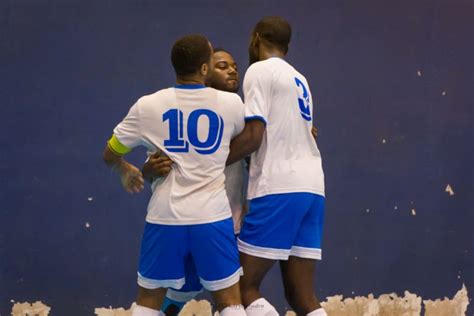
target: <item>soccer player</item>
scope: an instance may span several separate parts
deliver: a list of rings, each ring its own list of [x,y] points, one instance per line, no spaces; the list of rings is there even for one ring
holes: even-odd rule
[[[286,298],[288,302],[298,315],[308,315],[312,316],[327,315],[316,297],[313,283],[316,260],[321,259],[321,240],[324,211],[324,177],[320,153],[312,135],[312,96],[306,78],[285,60],[291,36],[291,26],[281,17],[267,17],[258,22],[253,30],[249,50],[250,66],[245,75],[243,88],[244,92],[246,123],[243,132],[232,140],[228,164],[239,160],[251,153],[248,197],[250,201],[249,211],[244,220],[238,242],[244,274],[241,280],[241,296],[248,315],[278,315],[273,306],[261,296],[259,289],[261,282],[275,261],[279,260]]]
[[[118,171],[125,188],[130,192],[139,192],[143,187],[143,179],[139,170],[124,160],[121,156],[137,146],[144,145],[150,152],[163,151],[175,164],[167,177],[154,181],[153,192],[148,208],[138,271],[138,282],[139,288],[136,307],[132,316],[150,316],[163,315],[160,309],[168,288],[181,289],[186,282],[185,273],[187,264],[192,261],[200,282],[212,295],[218,309],[223,316],[245,315],[240,299],[239,282],[242,271],[239,262],[230,209],[224,186],[224,171],[230,140],[243,129],[243,103],[238,95],[205,87],[205,82],[211,67],[212,48],[205,36],[191,35],[182,38],[173,45],[171,58],[177,79],[175,86],[141,98],[134,104],[125,118],[116,128],[104,151],[104,159],[107,165]]]
[[[246,186],[247,171],[244,166],[245,162],[241,160],[225,168],[225,187],[227,195],[229,199],[234,225],[234,234],[240,233],[241,219],[246,207]],[[230,53],[221,48],[215,48],[212,59],[213,67],[207,85],[216,89],[233,93],[237,93],[239,88],[239,75],[236,62]],[[199,279],[195,274],[195,270],[191,261],[187,264],[186,279],[190,280],[179,290],[168,289],[165,300],[161,309],[167,316],[177,315],[185,304],[188,301],[194,298],[202,289]],[[143,168],[143,175],[148,181],[153,182],[156,178],[165,176],[171,171],[172,161],[161,153],[157,153],[150,156]]]

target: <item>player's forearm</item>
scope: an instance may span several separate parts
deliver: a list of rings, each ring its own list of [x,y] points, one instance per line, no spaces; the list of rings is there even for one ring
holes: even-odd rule
[[[104,163],[114,171],[119,172],[125,168],[127,163],[123,158],[122,156],[115,153],[108,147],[110,146],[106,146],[103,153],[103,157]]]
[[[147,164],[146,162],[142,168],[142,173],[143,177],[147,182],[152,183],[154,179],[154,177],[151,164],[148,161]]]
[[[266,123],[262,120],[256,119],[247,121],[243,130],[243,131],[232,140],[230,146],[230,152],[226,164],[229,165],[244,158],[252,153],[257,150],[260,146],[266,127]]]
[[[261,141],[261,137],[259,137],[253,133],[252,129],[246,127],[242,133],[233,139],[230,144],[230,150],[229,155],[227,159],[226,165],[232,164],[246,157],[258,149],[260,145]]]

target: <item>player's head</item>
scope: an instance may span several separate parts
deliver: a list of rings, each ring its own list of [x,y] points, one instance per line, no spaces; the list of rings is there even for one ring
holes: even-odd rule
[[[262,50],[270,50],[277,51],[285,55],[286,55],[291,38],[292,29],[290,25],[284,18],[275,16],[265,17],[256,24],[252,32],[252,35],[249,47],[249,60],[251,64],[260,60]]]
[[[185,79],[191,77],[197,77],[205,79],[209,74],[211,70],[211,64],[212,46],[206,37],[202,35],[194,34],[192,35],[188,35],[181,38],[174,43],[171,53],[171,59],[177,78]]]
[[[212,61],[213,67],[208,81],[208,85],[216,89],[234,93],[238,92],[239,86],[239,75],[236,63],[231,54],[225,50],[221,48],[215,48],[214,51]]]

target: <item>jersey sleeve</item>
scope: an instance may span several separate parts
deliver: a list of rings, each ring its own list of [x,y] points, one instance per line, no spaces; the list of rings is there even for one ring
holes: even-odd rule
[[[136,147],[142,143],[142,138],[140,126],[141,126],[138,102],[131,107],[129,112],[125,118],[115,127],[114,132],[114,136],[121,144],[129,149]]]
[[[255,65],[247,70],[244,80],[245,117],[245,121],[250,120],[257,119],[262,121],[266,124],[268,120],[269,106],[268,94],[271,88],[271,80],[270,73],[262,67],[255,67],[258,65]]]
[[[234,132],[232,136],[232,138],[236,136],[240,133],[241,133],[245,125],[245,107],[240,97],[241,96],[236,95],[234,108],[236,109],[235,125]]]

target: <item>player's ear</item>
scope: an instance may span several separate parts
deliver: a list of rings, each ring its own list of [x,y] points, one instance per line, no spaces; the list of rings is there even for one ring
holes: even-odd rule
[[[209,70],[209,65],[205,63],[201,65],[201,70],[200,68],[201,75],[207,77]]]
[[[257,47],[260,41],[260,35],[257,31],[253,37],[253,46]]]

